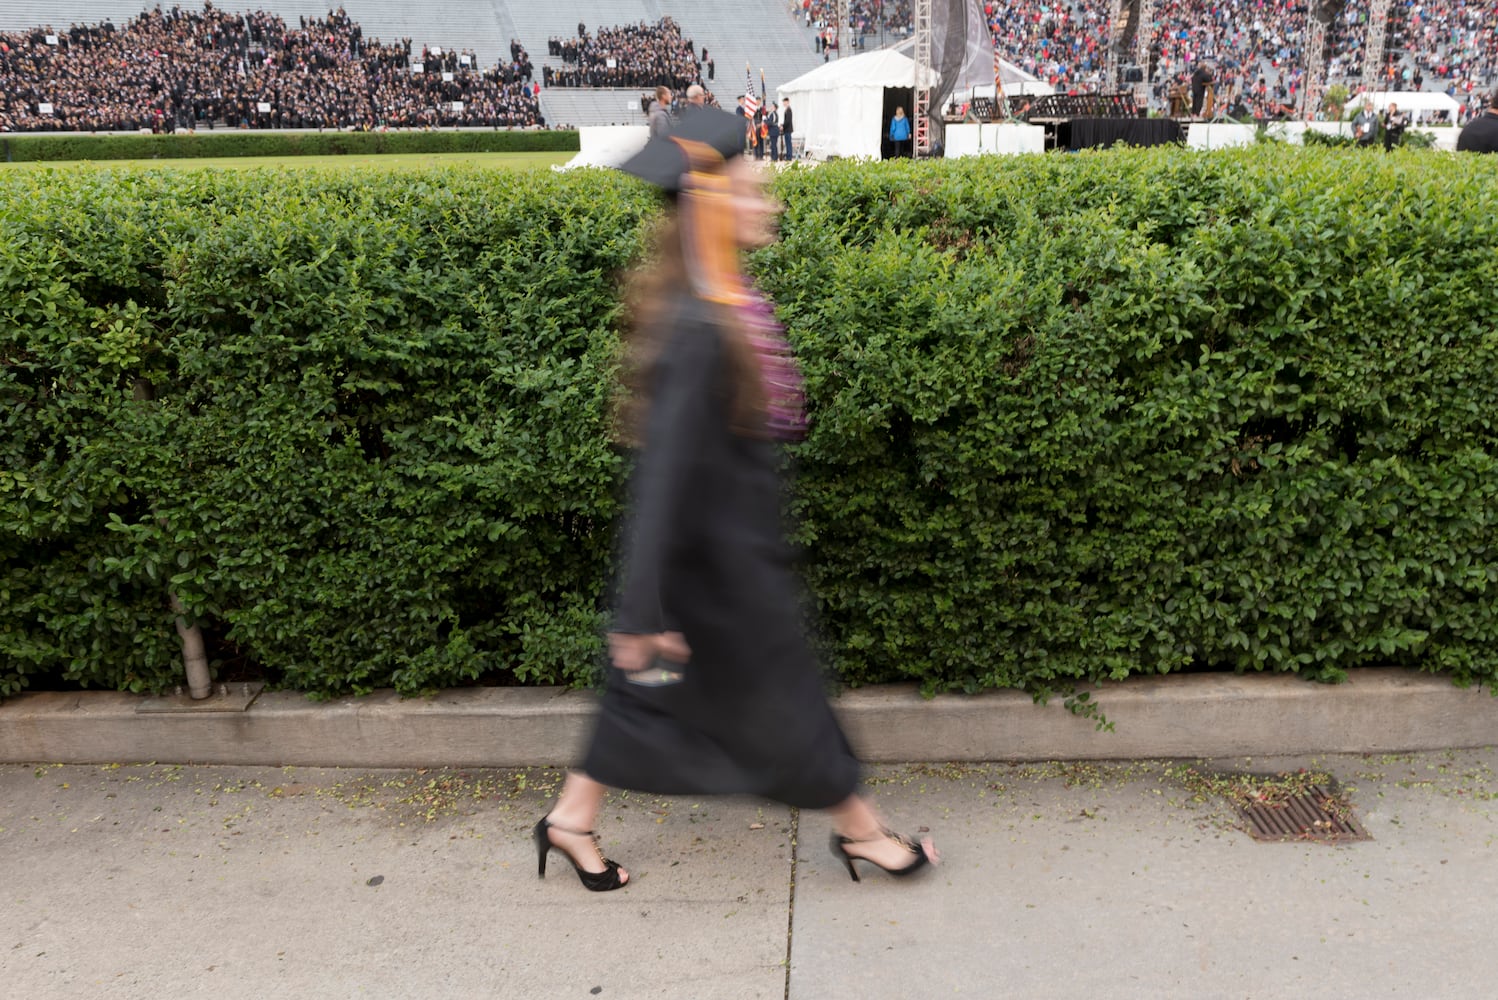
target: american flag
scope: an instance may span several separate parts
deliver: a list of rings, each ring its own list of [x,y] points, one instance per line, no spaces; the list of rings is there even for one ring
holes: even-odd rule
[[[750,66],[746,62],[746,83],[744,105],[745,114],[750,117],[758,110],[759,104],[759,100],[755,93]]]

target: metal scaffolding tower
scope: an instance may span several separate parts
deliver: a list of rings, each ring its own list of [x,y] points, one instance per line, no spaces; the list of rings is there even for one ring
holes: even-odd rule
[[[1111,92],[1120,85],[1118,61],[1121,51],[1127,43],[1124,37],[1127,20],[1130,10],[1129,0],[1113,0],[1111,19],[1109,27],[1109,43],[1105,60],[1103,92]]]
[[[1143,80],[1134,85],[1135,105],[1142,110],[1148,107],[1151,83],[1150,74],[1150,48],[1155,30],[1154,17],[1154,0],[1139,0],[1136,27],[1133,43],[1133,60],[1143,73]]]
[[[1387,24],[1389,16],[1390,0],[1371,0],[1364,46],[1364,57],[1362,67],[1361,81],[1364,92],[1371,92],[1379,89],[1379,77],[1383,64],[1386,47]]]
[[[915,79],[914,84],[914,155],[919,158],[929,156],[931,149],[930,115],[931,89],[926,82],[932,74],[932,0],[914,0],[913,9]]]
[[[1327,25],[1321,19],[1319,10],[1313,9],[1308,17],[1305,41],[1306,61],[1305,74],[1301,94],[1302,101],[1300,117],[1307,120],[1312,119],[1319,109],[1326,86],[1325,54]]]
[[[1113,12],[1104,73],[1103,92],[1124,91],[1126,82],[1121,77],[1120,61],[1127,54],[1130,63],[1140,69],[1143,78],[1131,84],[1136,106],[1146,108],[1149,91],[1148,66],[1153,24],[1153,0],[1113,0]]]

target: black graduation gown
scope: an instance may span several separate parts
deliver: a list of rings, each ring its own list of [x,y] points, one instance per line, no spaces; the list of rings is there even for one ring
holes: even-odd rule
[[[612,668],[583,770],[606,785],[660,794],[752,793],[802,808],[827,808],[854,793],[861,771],[825,698],[822,672],[805,638],[791,551],[783,536],[778,446],[733,432],[724,335],[711,304],[685,297],[679,307],[654,375],[644,443],[631,478],[631,508],[624,539],[616,629],[630,634],[680,630],[693,653],[680,683],[655,688],[632,684]]]
[[[1468,151],[1480,153],[1489,153],[1498,152],[1498,113],[1489,110],[1471,120],[1459,133],[1456,149],[1460,151]]]

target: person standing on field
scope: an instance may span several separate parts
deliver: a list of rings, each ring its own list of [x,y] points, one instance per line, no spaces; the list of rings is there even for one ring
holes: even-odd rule
[[[891,156],[897,158],[911,156],[911,150],[910,146],[912,133],[910,120],[906,115],[903,107],[896,107],[888,129],[888,137],[891,148]]]
[[[648,114],[649,135],[653,138],[661,138],[669,134],[671,126],[670,114],[673,96],[670,90],[663,86],[658,86],[655,91],[655,99]]]
[[[1358,146],[1363,147],[1371,147],[1377,137],[1378,129],[1378,119],[1372,101],[1365,101],[1363,107],[1352,121],[1353,136]]]
[[[1397,104],[1390,103],[1384,117],[1384,130],[1383,149],[1388,153],[1392,148],[1401,144],[1403,135],[1409,124],[1409,116],[1399,110]]]

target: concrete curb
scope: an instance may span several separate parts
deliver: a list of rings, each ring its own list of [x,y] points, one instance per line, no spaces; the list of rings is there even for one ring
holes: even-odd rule
[[[857,752],[868,762],[1232,757],[1317,753],[1395,752],[1498,745],[1498,699],[1481,689],[1457,689],[1445,678],[1399,669],[1358,670],[1343,686],[1316,685],[1292,676],[1191,675],[1138,678],[1106,686],[1095,695],[1115,731],[1098,733],[1091,721],[1071,715],[1058,702],[1038,707],[1023,693],[1003,692],[922,699],[912,685],[846,691],[833,703]],[[596,699],[591,693],[551,689],[484,688],[449,691],[431,699],[403,699],[391,691],[318,704],[292,692],[262,694],[244,712],[140,712],[142,697],[115,693],[26,693],[0,705],[0,762],[121,763],[137,762],[364,767],[559,765],[574,761],[589,730]]]

